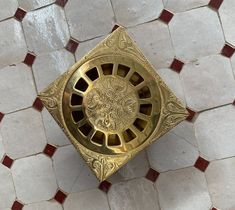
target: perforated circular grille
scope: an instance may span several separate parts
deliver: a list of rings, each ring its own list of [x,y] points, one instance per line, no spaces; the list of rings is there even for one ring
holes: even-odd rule
[[[158,121],[160,110],[160,101],[158,86],[147,71],[139,64],[131,59],[118,56],[106,56],[94,59],[84,64],[72,75],[67,84],[65,89],[63,101],[63,111],[66,124],[73,137],[86,147],[94,151],[106,154],[116,154],[129,151],[141,145],[150,135],[156,126]]]

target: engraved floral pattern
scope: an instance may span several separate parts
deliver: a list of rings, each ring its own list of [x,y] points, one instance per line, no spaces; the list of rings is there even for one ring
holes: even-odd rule
[[[138,109],[138,104],[136,95],[129,84],[125,81],[120,79],[106,76],[105,79],[101,78],[95,83],[93,88],[87,95],[84,100],[86,105],[86,113],[90,121],[100,129],[107,131],[118,131],[123,130],[129,125],[133,122],[137,113]]]
[[[102,42],[69,70],[59,78],[45,90],[40,95],[40,97],[47,109],[48,109],[74,145],[81,153],[86,162],[101,181],[106,179],[140,151],[164,134],[188,116],[185,108],[166,86],[165,84],[158,75],[154,73],[154,69],[149,63],[122,27],[119,27],[117,30]],[[104,56],[102,55],[120,55],[131,58],[141,63],[159,85],[161,96],[161,104],[162,108],[159,120],[159,125],[151,139],[136,150],[130,151],[121,155],[107,155],[95,152],[87,149],[78,142],[70,133],[62,119],[61,104],[63,94],[59,93],[63,90],[67,80],[82,64],[91,59]],[[92,90],[84,97],[84,103],[89,104],[86,108],[86,115],[89,116],[89,120],[96,122],[96,126],[107,131],[122,129],[132,123],[136,116],[138,104],[136,95],[132,92],[130,87],[123,81],[115,82],[111,78],[105,82],[101,81],[92,87]]]

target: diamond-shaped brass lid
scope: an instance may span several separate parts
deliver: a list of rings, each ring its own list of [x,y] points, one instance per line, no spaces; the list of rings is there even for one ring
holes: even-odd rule
[[[99,180],[104,180],[137,154],[140,151],[157,139],[187,117],[187,112],[181,103],[169,89],[155,71],[127,34],[123,28],[120,27],[109,36],[83,58],[62,75],[39,95],[44,104],[49,111],[64,131],[72,143],[76,147],[90,167],[95,173]]]

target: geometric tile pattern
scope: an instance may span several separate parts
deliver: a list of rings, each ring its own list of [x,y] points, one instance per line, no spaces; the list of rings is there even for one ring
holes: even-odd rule
[[[235,210],[235,178],[234,167],[235,146],[234,142],[235,130],[235,66],[235,0],[178,0],[134,0],[40,0],[0,0],[0,210],[74,210],[78,209],[89,210],[170,210],[174,209],[187,210]],[[178,125],[170,132],[137,156],[106,181],[99,183],[58,126],[36,97],[37,92],[41,91],[110,33],[116,24],[127,28],[128,32],[168,85],[187,107],[190,114],[187,120]]]

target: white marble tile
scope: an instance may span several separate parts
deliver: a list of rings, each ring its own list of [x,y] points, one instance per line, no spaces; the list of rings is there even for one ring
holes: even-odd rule
[[[36,203],[25,205],[23,208],[23,210],[63,210],[62,206],[58,203],[55,201],[44,201],[42,202]]]
[[[1,131],[6,152],[10,157],[15,159],[42,152],[46,144],[46,139],[43,126],[41,115],[39,112],[31,108],[24,110],[6,115],[0,125],[0,129]]]
[[[234,142],[235,130],[235,125],[234,121],[235,115],[235,106],[231,105],[226,106],[211,110],[201,113],[197,119],[194,125],[195,125],[196,138],[197,138],[200,152],[209,160],[219,159],[234,156],[235,154],[235,146]]]
[[[126,27],[132,26],[146,22],[153,20],[158,18],[160,14],[163,9],[163,5],[162,0],[111,0],[112,2],[113,7],[115,15],[117,22],[118,23]]]
[[[234,11],[235,5],[235,1],[233,0],[226,0],[225,2],[224,0],[219,10],[219,14],[221,19],[223,30],[224,28],[224,32],[227,43],[228,42],[231,44],[235,45],[235,35],[234,37],[235,31],[235,24],[234,26],[235,19],[235,15]]]
[[[59,76],[63,73],[68,70],[68,68],[74,64],[75,62],[74,57],[71,53],[64,49],[59,50],[48,53],[42,54],[38,56],[37,57],[33,65],[33,70],[38,91],[42,91],[45,88]]]
[[[153,186],[153,183],[148,180],[144,178],[139,178],[141,179],[136,179],[129,181],[116,184],[112,185],[108,193],[109,205],[110,203],[111,210],[144,210],[142,209],[151,210],[160,210],[159,206],[158,205],[158,198],[157,193]]]
[[[16,193],[19,200],[27,204],[29,203],[38,202],[51,199],[55,195],[57,188],[56,180],[52,166],[52,162],[50,158],[49,158],[43,154],[38,154],[40,155],[32,156],[16,160],[12,167],[12,172]]]
[[[56,152],[53,157],[53,163],[57,180],[59,187],[64,191],[70,193],[75,183],[82,172],[85,162],[77,151],[72,145],[62,147],[58,148]]]
[[[196,9],[185,12],[175,14],[172,20],[170,21],[169,26],[173,44],[175,49],[176,55],[178,58],[184,61],[191,61],[201,57],[213,54],[216,54],[220,52],[224,44],[224,38],[222,30],[219,19],[216,12],[206,7]],[[210,35],[213,30],[213,36]]]
[[[231,62],[234,76],[235,79],[235,52],[231,58]]]
[[[186,121],[182,121],[184,122],[179,123],[176,127],[171,130],[171,132],[185,140],[194,146],[197,147],[197,141],[195,135],[195,129],[193,123]]]
[[[47,52],[63,48],[67,43],[70,37],[68,27],[65,16],[64,11],[58,5],[52,5],[47,7],[27,13],[25,17],[22,22],[29,50],[34,52],[37,55]]]
[[[157,189],[159,193],[159,198],[160,206],[162,210],[203,210],[208,210],[212,206],[211,202],[207,187],[205,176],[202,172],[193,167],[191,168],[187,168],[175,171],[172,171],[161,174],[160,175],[155,185],[156,185]]]
[[[10,0],[0,0],[0,21],[10,17],[14,16],[15,13],[18,7],[18,3],[17,0],[13,0],[9,1]]]
[[[212,162],[209,166],[206,171],[206,175],[208,184],[209,191],[212,199],[213,204],[220,209],[231,210],[235,209],[235,181],[234,183],[235,176],[235,172],[234,168],[235,164],[235,158],[228,158],[230,159],[226,159]]]
[[[157,73],[161,76],[164,81],[173,92],[181,101],[181,102],[185,104],[185,98],[183,88],[180,80],[179,73],[175,72],[168,68],[163,68],[165,69],[157,69]]]
[[[33,103],[36,97],[36,92],[32,74],[31,69],[27,66],[25,64],[21,63],[14,66],[7,66],[0,70],[0,109],[1,112],[6,113],[14,111],[32,106]]]
[[[110,182],[113,183],[135,178],[140,177],[144,177],[147,173],[149,169],[149,165],[146,152],[145,150],[141,152],[135,157],[126,164],[119,170],[109,178]]]
[[[174,134],[174,133],[171,132],[166,134],[158,140],[152,145],[147,149],[148,153],[148,155],[151,167],[155,169],[160,172],[171,170],[174,170],[194,165],[195,162],[199,155],[197,149],[186,141],[181,137]]]
[[[171,11],[172,12],[176,12],[176,13],[185,11],[199,7],[203,6],[208,4],[210,0],[163,0],[164,5],[166,9]]]
[[[78,193],[70,194],[69,195],[65,201],[64,206],[64,210],[76,210],[80,209],[89,210],[110,210],[107,199],[107,197],[104,193],[97,189],[94,189],[92,190]]]
[[[5,153],[5,149],[3,144],[3,140],[1,134],[0,135],[0,163]]]
[[[79,45],[75,53],[76,60],[78,61],[84,56],[91,50],[100,42],[107,36],[103,36],[101,37],[100,37],[87,41],[79,43]]]
[[[10,208],[12,205],[14,201],[16,196],[15,193],[12,177],[10,170],[6,167],[1,164],[0,165],[0,209]]]
[[[18,63],[24,60],[25,57],[27,52],[27,48],[24,37],[22,28],[20,22],[14,19],[10,19],[5,21],[0,22],[0,68],[1,68],[8,65]]]
[[[226,104],[232,103],[235,97],[235,84],[230,62],[228,58],[220,55],[214,55],[198,59],[198,61],[192,63],[186,64],[180,74],[182,81],[185,93],[187,104],[192,109],[199,111]]]
[[[110,0],[95,0],[97,1],[89,0],[70,0],[65,6],[65,11],[69,26],[72,37],[80,41],[91,39],[109,33],[112,29],[114,25],[114,16]]]
[[[20,7],[27,11],[29,11],[37,9],[43,7],[52,3],[56,1],[54,0],[18,0],[19,4]]]
[[[87,164],[84,164],[81,170],[81,173],[80,173],[72,187],[71,192],[71,193],[75,193],[92,189],[97,188],[99,186],[99,182],[95,175],[94,174],[88,166]]]
[[[152,22],[137,26],[130,28],[127,30],[136,42],[149,61],[158,69],[161,68],[169,67],[174,58],[174,51],[171,43],[171,39],[167,25],[157,20],[157,21]]]
[[[68,138],[66,136],[62,130],[51,115],[46,109],[43,109],[42,112],[42,117],[45,129],[45,132],[48,143],[57,146],[62,146],[70,144],[70,142]]]

